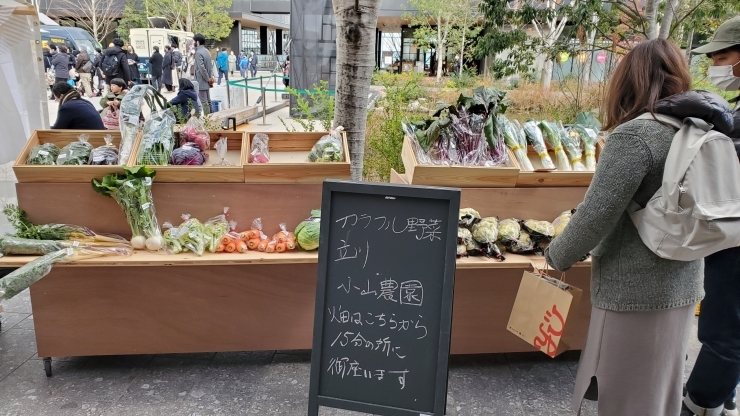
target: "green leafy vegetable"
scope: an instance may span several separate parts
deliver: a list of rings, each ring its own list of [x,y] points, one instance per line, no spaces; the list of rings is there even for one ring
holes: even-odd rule
[[[311,210],[311,217],[299,223],[295,230],[296,242],[299,247],[303,250],[309,251],[317,249],[319,246],[320,230],[321,209]]]
[[[60,150],[54,143],[45,143],[33,147],[30,152],[26,163],[30,165],[54,165],[59,154]]]

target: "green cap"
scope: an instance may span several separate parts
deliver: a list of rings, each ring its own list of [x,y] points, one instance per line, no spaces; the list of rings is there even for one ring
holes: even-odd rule
[[[728,48],[736,45],[740,45],[740,15],[727,21],[720,26],[715,33],[711,41],[707,44],[693,50],[693,54],[711,54]]]

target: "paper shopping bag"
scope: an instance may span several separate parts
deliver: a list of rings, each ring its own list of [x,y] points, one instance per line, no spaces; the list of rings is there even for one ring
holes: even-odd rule
[[[569,349],[569,332],[572,333],[572,325],[568,326],[568,317],[575,313],[580,302],[582,290],[567,284],[562,280],[553,278],[541,271],[536,270],[532,272],[525,271],[523,275],[510,317],[507,328],[511,332],[524,340],[549,356],[554,357]]]

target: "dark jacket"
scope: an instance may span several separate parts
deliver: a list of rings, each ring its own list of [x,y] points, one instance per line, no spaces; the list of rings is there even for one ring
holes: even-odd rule
[[[51,64],[54,70],[55,78],[69,79],[69,57],[66,53],[58,52],[53,58]]]
[[[740,159],[740,96],[730,101],[730,103],[735,106],[734,119],[734,127],[731,137],[733,139],[738,156]]]
[[[162,75],[163,69],[163,57],[159,51],[155,51],[150,58],[149,62],[150,68],[150,72],[153,77],[158,77]]]
[[[112,78],[119,78],[123,79],[127,83],[133,80],[129,71],[129,66],[127,62],[127,54],[123,51],[121,47],[117,46],[113,46],[105,49],[103,60],[108,56],[116,56],[118,59],[118,64],[119,66],[117,75],[113,77],[106,76],[106,82],[109,86]],[[100,64],[102,66],[102,60]]]
[[[139,79],[141,78],[140,73],[138,68],[139,58],[137,54],[136,53],[132,53],[132,54],[127,53],[127,59],[129,59],[133,62],[129,65],[129,73],[132,79],[132,80]]]
[[[86,130],[106,130],[102,122],[101,116],[91,103],[84,99],[79,99],[69,100],[59,107],[56,121],[51,129]]]
[[[90,73],[85,71],[84,72],[83,68],[87,62],[90,62],[90,58],[88,52],[83,49],[84,50],[81,50],[76,59],[74,69],[79,73]]]
[[[202,110],[201,106],[198,101],[198,97],[196,91],[192,90],[179,90],[175,98],[174,98],[168,103],[173,107],[179,107],[181,115],[185,121],[189,118],[189,113],[191,109],[195,109],[197,114],[201,114]]]
[[[51,68],[52,68],[52,64],[53,55],[49,52],[47,51],[43,53],[44,61],[44,67],[45,71],[46,71]]]
[[[173,60],[172,57],[173,57],[171,52],[166,52],[163,59],[162,70],[162,83],[169,86],[173,84],[172,79]]]
[[[656,104],[655,110],[657,113],[675,117],[681,119],[688,117],[694,117],[702,119],[714,125],[714,129],[725,134],[733,139],[739,158],[740,156],[740,111],[733,111],[727,106],[727,102],[720,96],[707,91],[698,90],[681,94],[662,100]]]

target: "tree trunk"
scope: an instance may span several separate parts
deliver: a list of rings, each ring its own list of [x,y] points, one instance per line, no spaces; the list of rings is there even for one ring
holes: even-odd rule
[[[648,40],[656,39],[658,36],[657,17],[659,0],[648,0],[645,9],[645,34]]]
[[[678,7],[678,0],[668,0],[666,4],[666,9],[662,20],[660,25],[660,29],[658,37],[664,39],[668,39],[671,32],[671,28],[673,20],[674,20],[676,7]]]
[[[441,81],[441,79],[444,68],[444,62],[446,54],[446,49],[442,42],[438,42],[437,51],[438,52],[437,57],[437,72],[436,81],[438,85]]]
[[[462,36],[460,54],[460,62],[458,70],[459,71],[458,76],[462,76],[463,70],[464,55],[465,45],[465,38],[466,26],[463,26],[462,31]]]
[[[551,88],[552,76],[553,75],[554,63],[552,59],[547,58],[544,63],[542,73],[541,82],[543,89],[548,90]]]
[[[351,180],[361,181],[363,177],[363,164],[367,115],[367,104],[371,79],[375,66],[374,54],[378,13],[382,0],[359,0],[359,9],[355,11],[355,0],[332,0],[336,23],[337,58],[336,63],[337,73],[335,103],[335,125],[344,127],[348,139],[351,161]]]
[[[693,48],[694,29],[693,28],[689,30],[687,44],[686,56],[689,67],[691,64],[692,54],[691,52]]]

